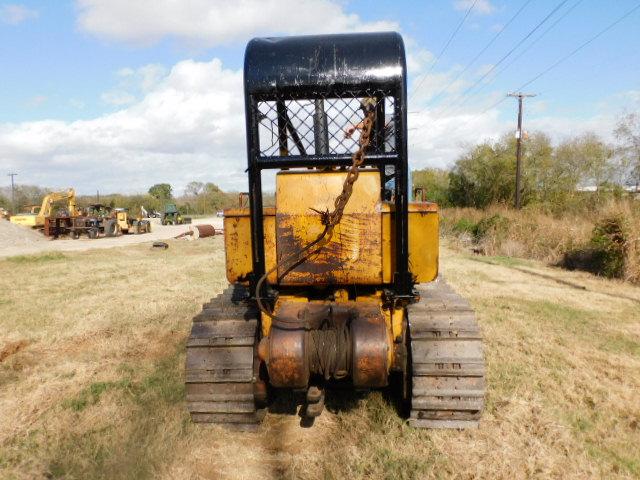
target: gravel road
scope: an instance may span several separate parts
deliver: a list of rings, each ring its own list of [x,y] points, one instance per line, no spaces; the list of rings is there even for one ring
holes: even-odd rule
[[[49,239],[41,234],[28,228],[15,225],[5,220],[0,220],[0,257],[19,255],[35,254],[46,251],[82,251],[99,248],[107,248],[170,239],[188,230],[190,225],[164,226],[159,223],[159,219],[152,219],[152,233],[137,235],[133,234],[110,238],[102,238],[91,240],[84,236],[77,240],[73,240],[66,237],[62,237],[56,240]],[[212,225],[217,229],[223,229],[223,219],[216,217],[194,219],[193,225],[207,224]]]

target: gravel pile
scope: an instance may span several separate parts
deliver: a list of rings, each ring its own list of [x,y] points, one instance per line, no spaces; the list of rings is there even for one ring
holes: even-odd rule
[[[31,245],[40,242],[46,241],[46,238],[40,233],[27,227],[25,227],[13,224],[6,220],[0,218],[0,249],[6,248]]]

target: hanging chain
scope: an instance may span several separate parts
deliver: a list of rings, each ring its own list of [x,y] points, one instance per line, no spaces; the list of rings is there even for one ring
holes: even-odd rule
[[[303,255],[313,247],[318,244],[328,235],[330,236],[335,226],[340,223],[346,206],[353,192],[353,187],[359,176],[359,169],[364,163],[366,150],[369,146],[371,141],[371,135],[376,116],[375,108],[369,107],[362,122],[362,128],[359,140],[359,148],[352,156],[352,164],[347,173],[341,193],[334,201],[334,209],[331,213],[328,210],[324,212],[312,209],[321,215],[321,222],[325,227],[322,233],[315,239],[304,247],[287,258],[288,261],[278,261],[275,266],[261,277],[256,285],[255,296],[260,310],[273,319],[274,314],[264,307],[260,294],[262,285],[267,277],[284,265],[289,264],[284,270],[282,277],[312,254],[317,252],[323,248],[325,244],[321,244],[316,250],[304,256]]]
[[[333,212],[322,212],[322,220],[323,224],[333,228],[340,222],[347,204],[353,192],[353,186],[359,176],[359,168],[364,163],[366,150],[370,144],[372,130],[375,120],[376,110],[372,108],[367,112],[363,121],[362,131],[359,140],[359,147],[352,157],[352,164],[347,173],[341,194],[335,199]]]

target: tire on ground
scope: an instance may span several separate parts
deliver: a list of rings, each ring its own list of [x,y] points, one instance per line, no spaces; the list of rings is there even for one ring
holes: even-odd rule
[[[104,229],[105,236],[109,237],[113,237],[117,235],[117,224],[115,220],[111,219],[106,221],[105,220]]]

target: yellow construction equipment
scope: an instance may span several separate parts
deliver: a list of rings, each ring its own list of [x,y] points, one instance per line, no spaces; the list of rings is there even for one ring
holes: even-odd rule
[[[405,407],[403,412],[412,427],[461,428],[477,426],[484,405],[485,371],[481,333],[470,305],[438,276],[438,212],[435,203],[409,201],[407,146],[406,63],[402,38],[396,33],[357,34],[255,39],[247,46],[244,72],[247,131],[249,207],[224,210],[224,224],[227,278],[232,286],[208,303],[194,319],[186,355],[186,401],[193,421],[217,423],[245,429],[258,427],[274,394],[286,389],[301,394],[301,415],[309,422],[323,411],[325,395],[335,384],[359,389],[390,388]],[[275,178],[276,208],[262,208],[262,170],[280,169]]]
[[[43,227],[45,223],[45,218],[52,216],[53,211],[53,207],[57,202],[66,201],[66,208],[68,212],[68,216],[72,217],[77,215],[76,195],[74,189],[70,188],[66,191],[52,192],[48,194],[43,198],[41,206],[30,206],[30,213],[22,213],[11,216],[10,221],[15,224],[37,228]]]

